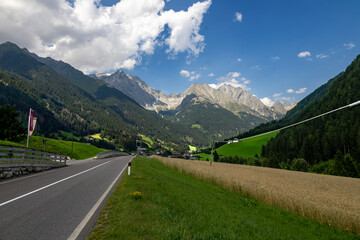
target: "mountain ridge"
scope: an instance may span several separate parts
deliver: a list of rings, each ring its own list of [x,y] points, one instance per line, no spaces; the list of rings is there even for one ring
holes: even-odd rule
[[[126,73],[123,71],[119,70],[112,74],[108,73],[102,74],[93,74],[90,76],[103,80],[122,91],[132,98],[148,110],[152,110],[157,112],[162,111],[174,110],[178,107],[186,96],[194,93],[214,104],[219,104],[229,111],[235,112],[240,110],[252,114],[271,120],[280,118],[283,114],[275,111],[265,105],[256,97],[242,88],[234,87],[230,85],[224,84],[220,88],[216,89],[205,83],[196,83],[191,85],[182,93],[166,95],[162,91],[154,89],[138,77]],[[246,109],[247,107],[251,109]]]
[[[210,140],[214,134],[219,141],[222,138],[233,136],[233,133],[240,133],[248,130],[262,123],[281,118],[284,115],[265,105],[256,97],[244,89],[228,85],[224,85],[219,88],[212,87],[208,84],[202,83],[195,83],[190,86],[182,93],[166,95],[161,91],[154,89],[138,77],[126,73],[123,71],[119,70],[114,73],[93,74],[90,76],[103,80],[131,97],[146,109],[151,110],[159,114],[166,119],[175,122],[180,122],[185,124],[189,127],[198,126]],[[233,119],[234,123],[230,123],[229,119]],[[217,112],[217,117],[212,113]]]
[[[10,95],[19,92],[14,90],[9,91],[10,87],[25,93],[26,98],[39,103],[36,112],[43,111],[48,107],[52,116],[65,126],[83,134],[96,133],[102,131],[111,139],[116,138],[119,144],[131,144],[135,147],[135,137],[140,133],[151,137],[156,140],[179,144],[207,144],[207,140],[202,136],[198,130],[188,128],[184,125],[172,123],[163,119],[158,115],[141,107],[138,103],[115,88],[104,82],[89,77],[65,63],[48,58],[44,60],[46,64],[40,62],[31,54],[12,43],[0,44],[0,66],[3,72],[0,81],[3,96],[5,92],[7,97],[2,99],[2,104],[8,104],[10,97],[15,100],[16,96]],[[15,104],[22,105],[18,100]],[[18,89],[19,83],[23,89]],[[11,77],[13,73],[18,77]],[[54,64],[51,69],[48,65]],[[25,110],[22,115],[27,115]]]

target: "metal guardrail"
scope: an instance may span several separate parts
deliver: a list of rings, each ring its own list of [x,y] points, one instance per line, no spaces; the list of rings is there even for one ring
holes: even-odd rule
[[[13,167],[57,167],[66,166],[66,162],[67,158],[65,155],[47,152],[45,152],[35,149],[16,146],[8,146],[0,145],[0,168]]]
[[[97,156],[98,159],[108,158],[113,157],[126,156],[130,155],[128,153],[119,151],[105,151],[107,152],[98,153]]]

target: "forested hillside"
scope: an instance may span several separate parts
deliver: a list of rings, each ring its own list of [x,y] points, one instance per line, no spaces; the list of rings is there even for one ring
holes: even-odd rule
[[[103,132],[123,146],[130,144],[135,146],[135,137],[140,133],[164,141],[181,145],[192,144],[207,144],[206,140],[202,136],[200,131],[196,129],[190,129],[182,125],[166,121],[156,114],[144,109],[131,99],[116,89],[79,73],[72,80],[77,81],[78,86],[68,79],[34,58],[14,44],[10,43],[3,43],[0,47],[1,90],[0,94],[1,104],[8,104],[15,105],[22,113],[22,118],[25,123],[29,107],[34,108],[40,120],[36,130],[48,135],[57,130],[71,130],[83,135],[94,133]],[[85,80],[88,84],[86,88]]]
[[[293,159],[300,158],[304,159],[313,171],[346,176],[360,176],[360,106],[356,106],[342,110],[312,121],[281,131],[279,135],[268,143],[263,149],[262,156],[269,159],[273,167],[285,167],[290,165]],[[317,92],[322,97],[317,97],[305,106],[301,111],[294,109],[295,113],[293,118],[291,118],[291,122],[295,122],[312,117],[360,100],[360,54],[344,72],[328,82],[331,84],[324,87]]]
[[[128,113],[129,124],[136,123],[135,129],[140,133],[144,134],[152,138],[156,143],[156,139],[165,140],[169,142],[178,143],[190,141],[189,143],[200,145],[207,144],[208,142],[207,137],[198,129],[193,129],[182,122],[180,123],[171,123],[162,118],[158,115],[139,106],[139,104],[121,91],[100,79],[90,77],[84,74],[70,65],[61,61],[57,61],[51,58],[42,58],[34,54],[29,52],[25,49],[26,52],[40,62],[45,64],[64,77],[68,79],[77,86],[89,93],[99,101],[116,111],[119,115],[124,116],[124,112]],[[111,129],[106,129],[104,135],[111,139],[115,137],[120,133]]]
[[[243,112],[241,114],[237,115],[217,104],[214,104],[207,101],[199,101],[196,95],[192,94],[184,98],[181,105],[177,109],[170,111],[160,111],[159,113],[165,117],[165,118],[174,122],[179,122],[186,124],[194,129],[200,129],[202,133],[207,139],[212,139],[213,135],[217,141],[233,135],[234,131],[240,133],[252,128],[265,120],[259,117]]]
[[[321,99],[328,91],[328,90],[335,80],[344,73],[341,73],[335,77],[331,79],[325,84],[324,84],[318,88],[313,92],[297,103],[295,107],[289,111],[287,113],[284,117],[279,120],[275,120],[267,123],[264,123],[244,133],[235,137],[240,139],[270,131],[278,129],[289,125],[298,122],[296,121],[304,120],[304,118],[299,117],[300,114],[307,105],[313,102]]]

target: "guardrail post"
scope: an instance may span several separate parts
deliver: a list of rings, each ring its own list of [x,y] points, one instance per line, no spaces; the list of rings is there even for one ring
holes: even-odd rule
[[[25,156],[26,152],[25,154],[26,150],[25,148],[22,148],[22,161],[24,164],[25,160]]]
[[[14,150],[10,150],[8,154],[8,155],[11,160],[12,163],[13,151]]]

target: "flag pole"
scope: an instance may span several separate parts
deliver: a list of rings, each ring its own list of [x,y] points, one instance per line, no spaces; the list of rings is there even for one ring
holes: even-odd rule
[[[29,136],[30,124],[31,112],[31,108],[30,108],[28,121],[28,125],[27,138],[27,142],[26,146],[28,149],[29,140]]]

